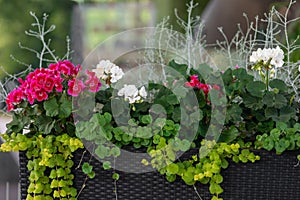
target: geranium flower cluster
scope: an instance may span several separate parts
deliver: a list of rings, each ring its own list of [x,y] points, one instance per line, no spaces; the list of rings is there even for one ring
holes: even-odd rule
[[[212,87],[208,84],[201,83],[200,80],[199,80],[197,75],[191,75],[190,77],[190,81],[185,84],[186,86],[196,88],[202,90],[204,92],[205,96],[207,96],[211,88]]]
[[[143,86],[139,89],[134,85],[127,85],[125,84],[123,88],[119,90],[118,95],[120,96],[124,96],[125,101],[129,101],[130,104],[142,102],[143,101],[143,97],[144,99],[147,97],[147,93],[144,86]]]
[[[220,86],[215,84],[213,85],[202,83],[201,82],[198,77],[198,75],[191,75],[190,77],[190,81],[185,83],[185,86],[190,87],[196,88],[203,91],[204,94],[206,99],[207,103],[210,104],[210,101],[208,101],[208,94],[211,89],[214,89],[219,91],[221,89]]]
[[[191,87],[192,87],[202,90],[206,96],[208,95],[210,88],[211,88],[209,84],[205,84],[200,82],[200,80],[199,80],[197,75],[191,75],[190,78],[190,82],[188,82],[187,81],[186,86]]]
[[[37,69],[29,74],[28,75],[25,80],[19,79],[20,86],[9,93],[7,97],[6,102],[8,106],[8,111],[14,109],[16,105],[26,99],[31,105],[36,101],[40,102],[48,99],[49,94],[55,92],[62,93],[64,89],[66,89],[69,95],[76,96],[86,88],[91,92],[97,92],[100,88],[101,84],[95,73],[87,70],[86,72],[88,76],[87,80],[84,82],[76,78],[76,77],[81,69],[81,65],[74,66],[74,64],[67,60],[63,61],[60,61],[54,64],[50,64],[48,68]],[[64,88],[64,82],[67,82],[68,87]]]
[[[98,78],[103,80],[106,81],[107,84],[115,83],[120,79],[123,77],[124,73],[121,68],[116,65],[108,60],[101,60],[97,65],[95,70],[94,68],[92,71],[97,74],[96,75]]]
[[[251,56],[250,57],[250,62],[255,63],[262,61],[263,61],[264,65],[265,65],[269,62],[271,63],[268,63],[276,68],[281,67],[282,67],[284,63],[283,58],[284,60],[284,53],[282,49],[278,46],[275,48],[263,48],[265,49],[258,48],[257,51],[252,52]],[[269,67],[268,65],[267,67]],[[259,68],[258,70],[260,70]]]

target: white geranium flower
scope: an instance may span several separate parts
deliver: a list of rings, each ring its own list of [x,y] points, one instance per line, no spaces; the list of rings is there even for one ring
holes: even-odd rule
[[[115,83],[116,82],[123,77],[124,74],[122,69],[119,67],[115,65],[111,68],[110,72],[111,80],[110,79],[111,83]]]
[[[139,90],[139,94],[142,98],[146,98],[147,97],[147,93],[144,86]]]
[[[96,73],[96,76],[100,79],[101,79],[105,81],[110,78],[109,82],[114,83],[116,82],[123,77],[124,74],[122,69],[113,63],[108,60],[102,60],[97,64],[96,69],[91,70]]]
[[[271,64],[275,66],[275,68],[282,67],[284,63],[283,58],[284,60],[284,53],[282,49],[281,50],[279,46],[278,46],[274,49],[272,49],[272,54],[269,56],[272,57]]]
[[[251,53],[253,54],[250,56],[250,62],[254,63],[260,61],[261,60],[261,56],[259,55],[261,55],[260,50],[261,52],[261,48],[258,48],[258,50]]]
[[[99,64],[101,63],[97,64],[96,69],[94,69],[91,71],[96,73],[95,74],[97,78],[101,79],[104,74],[104,67],[100,67],[101,65]]]
[[[135,103],[139,101],[147,96],[147,94],[144,87],[142,87],[139,91],[138,88],[134,85],[124,85],[124,87],[118,91],[118,96],[124,96],[125,101],[127,101],[131,104]]]
[[[258,48],[257,51],[252,52],[252,53],[249,60],[251,61],[249,62],[255,63],[261,61],[262,61],[265,63],[269,61],[269,59],[271,59],[270,64],[274,66],[275,68],[282,67],[284,63],[283,58],[284,60],[284,53],[282,49],[278,46],[275,48],[266,48],[264,49]]]

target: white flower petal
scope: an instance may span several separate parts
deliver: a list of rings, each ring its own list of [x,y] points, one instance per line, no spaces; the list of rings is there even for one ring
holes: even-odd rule
[[[144,86],[142,86],[142,87],[139,91],[139,95],[144,98],[145,98],[147,97],[147,93]]]
[[[122,69],[119,67],[115,65],[115,66],[112,67],[110,71],[111,75],[111,80],[109,80],[113,83],[117,82],[119,80],[123,77],[124,74]]]

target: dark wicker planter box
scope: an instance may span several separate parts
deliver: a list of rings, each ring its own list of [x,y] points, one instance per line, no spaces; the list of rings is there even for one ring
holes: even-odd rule
[[[226,200],[293,200],[300,199],[300,166],[294,167],[297,163],[296,155],[300,152],[287,152],[279,156],[272,152],[260,151],[255,152],[261,156],[261,160],[253,164],[231,163],[228,169],[223,170],[224,182],[221,184],[225,192],[220,196]],[[185,185],[181,180],[171,183],[165,181],[165,177],[156,172],[152,172],[140,174],[135,174],[119,172],[120,178],[117,183],[118,197],[119,200],[188,200],[199,199],[196,194],[193,187]],[[102,164],[96,160],[92,160],[92,164],[97,175],[95,179],[89,179],[85,188],[78,199],[82,200],[111,200],[115,199],[114,188],[114,182],[111,177],[113,171],[106,171],[102,169]],[[21,195],[22,200],[26,200],[28,182],[27,179],[29,173],[26,168],[27,158],[26,160],[25,155],[22,151],[20,154],[20,173]],[[207,185],[198,184],[197,189],[203,200],[211,199]],[[79,191],[86,176],[85,175],[77,169],[74,182]],[[81,152],[78,152],[74,158],[75,163],[78,163],[81,157]],[[84,159],[88,160],[90,156],[86,155]]]

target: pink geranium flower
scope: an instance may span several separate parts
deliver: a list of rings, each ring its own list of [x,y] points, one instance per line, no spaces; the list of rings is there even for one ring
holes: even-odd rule
[[[91,92],[95,92],[99,91],[101,84],[100,80],[97,77],[95,72],[92,72],[87,70],[86,72],[89,76],[88,80],[84,83],[89,86],[89,91]]]
[[[72,78],[74,79],[68,81],[68,86],[69,86],[68,90],[68,94],[72,96],[78,96],[80,92],[82,92],[85,86],[83,82],[82,81],[75,78]]]
[[[57,92],[62,93],[65,89],[69,95],[73,96],[77,96],[86,88],[85,83],[90,92],[96,92],[100,90],[101,83],[94,72],[86,71],[87,76],[84,76],[84,80],[80,80],[75,78],[78,74],[81,69],[81,65],[74,66],[70,61],[66,60],[64,61],[60,61],[54,64],[50,64],[48,68],[44,68],[38,69],[28,74],[24,81],[22,78],[18,79],[20,86],[12,91],[7,97],[6,102],[8,106],[8,111],[12,110],[18,104],[23,100],[27,100],[32,106],[36,100],[40,102],[48,99],[48,96],[56,94],[52,92]],[[68,87],[64,87],[67,83]]]
[[[38,101],[42,101],[47,99],[48,98],[48,94],[42,89],[34,91],[35,97]]]

